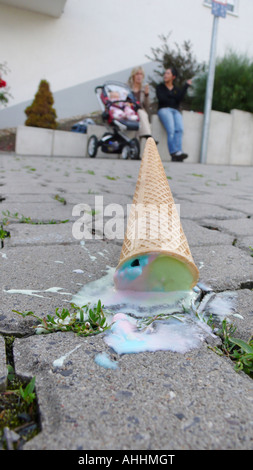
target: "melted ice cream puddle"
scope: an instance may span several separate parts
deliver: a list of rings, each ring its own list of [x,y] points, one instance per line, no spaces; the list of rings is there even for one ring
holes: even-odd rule
[[[208,330],[204,330],[196,324],[187,321],[183,323],[172,317],[168,320],[163,321],[159,320],[153,326],[139,331],[137,320],[130,317],[124,314],[116,314],[113,319],[113,323],[110,330],[105,336],[104,340],[108,346],[112,348],[119,354],[136,353],[148,351],[153,352],[160,350],[168,350],[180,353],[185,353],[191,349],[199,347],[207,335]]]
[[[100,299],[103,306],[113,313],[123,312],[138,317],[142,317],[164,313],[166,314],[178,312],[183,313],[185,310],[190,308],[192,302],[198,297],[199,293],[194,291],[162,292],[157,291],[147,292],[139,291],[119,290],[115,289],[113,277],[115,272],[115,268],[107,267],[107,274],[98,280],[88,283],[72,298],[72,302],[81,307],[89,303],[94,306]]]
[[[115,289],[113,277],[116,269],[108,267],[106,276],[87,284],[72,298],[72,302],[81,307],[89,303],[94,306],[100,299],[106,310],[107,323],[112,327],[104,333],[104,340],[106,344],[119,354],[139,353],[147,351],[154,352],[160,350],[168,350],[181,353],[185,353],[191,349],[198,348],[208,335],[214,336],[210,327],[204,322],[197,318],[195,312],[190,307],[199,300],[201,290],[197,287],[191,291],[163,292],[121,291]],[[104,356],[95,357],[96,362],[104,367],[109,367]],[[156,319],[147,327],[145,322],[147,318],[155,319],[154,317],[163,314],[169,318],[160,317]]]

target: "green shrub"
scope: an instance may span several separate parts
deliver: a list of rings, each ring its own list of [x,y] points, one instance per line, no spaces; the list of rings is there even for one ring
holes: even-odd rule
[[[38,91],[36,94],[32,104],[25,109],[25,112],[27,116],[27,120],[25,121],[25,125],[28,126],[45,128],[54,129],[57,127],[56,116],[57,118],[56,112],[52,105],[53,105],[54,101],[48,82],[45,80],[41,80]]]
[[[237,109],[253,113],[253,61],[244,55],[239,55],[231,50],[227,52],[223,58],[217,59],[216,63],[213,96],[212,109],[215,110],[228,113],[233,109]],[[192,109],[200,111],[204,110],[206,87],[208,71],[199,76],[194,82],[192,105]]]

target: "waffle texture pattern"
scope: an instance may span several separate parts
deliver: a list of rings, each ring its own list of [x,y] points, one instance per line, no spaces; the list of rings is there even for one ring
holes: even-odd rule
[[[179,260],[187,264],[195,279],[194,284],[196,284],[199,274],[197,267],[194,263],[188,243],[181,224],[178,209],[174,201],[168,182],[160,156],[153,138],[149,138],[146,143],[143,154],[137,182],[132,204],[127,223],[127,228],[117,269],[126,261],[144,254],[151,253],[163,253]]]

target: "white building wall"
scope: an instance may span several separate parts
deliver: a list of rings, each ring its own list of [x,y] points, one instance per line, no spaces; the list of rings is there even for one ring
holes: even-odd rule
[[[67,0],[63,14],[58,18],[31,12],[0,4],[0,63],[6,61],[11,71],[6,77],[13,98],[9,103],[8,108],[0,111],[0,126],[23,124],[22,117],[17,117],[17,110],[23,108],[33,99],[41,79],[48,79],[53,94],[61,93],[61,111],[57,113],[59,118],[80,113],[74,105],[71,112],[69,105],[64,108],[64,90],[72,90],[77,93],[79,86],[97,79],[118,73],[149,61],[146,56],[151,54],[151,47],[158,47],[162,44],[158,35],[172,32],[171,41],[182,44],[184,40],[190,40],[198,60],[208,62],[213,18],[210,7],[204,6],[204,0],[91,0]],[[238,16],[228,14],[226,19],[220,19],[217,54],[221,56],[228,47],[243,53],[253,56],[252,30],[253,0],[239,0]],[[67,99],[71,101],[69,93]]]

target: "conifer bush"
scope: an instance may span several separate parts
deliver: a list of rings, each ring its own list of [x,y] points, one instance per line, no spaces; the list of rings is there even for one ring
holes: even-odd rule
[[[51,94],[49,83],[45,80],[41,80],[39,87],[32,104],[25,109],[25,112],[27,116],[25,123],[26,126],[46,128],[50,129],[54,129],[57,127],[56,116],[57,118],[56,112],[53,106],[54,101],[52,93]]]

